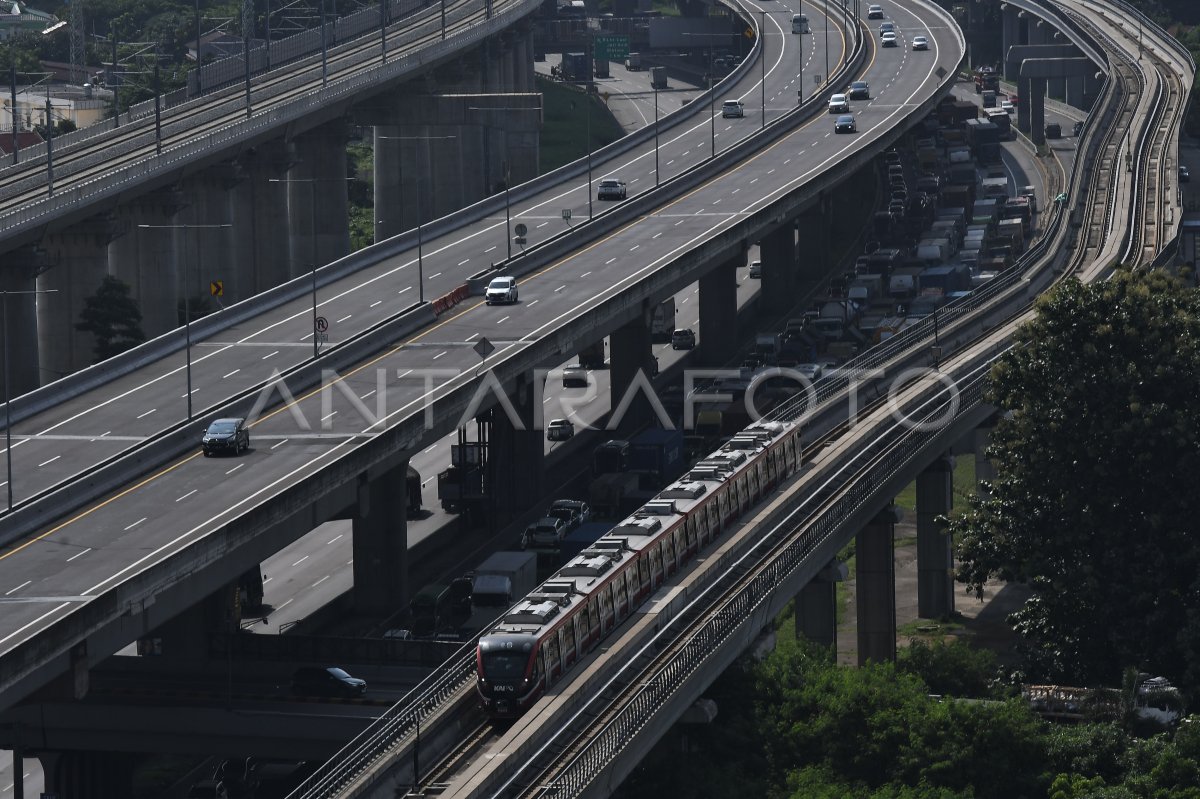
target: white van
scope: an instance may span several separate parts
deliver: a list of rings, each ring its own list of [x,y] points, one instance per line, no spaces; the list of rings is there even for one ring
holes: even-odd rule
[[[792,18],[792,25],[791,29],[793,34],[805,34],[810,33],[809,24],[806,15],[802,14],[795,14]]]

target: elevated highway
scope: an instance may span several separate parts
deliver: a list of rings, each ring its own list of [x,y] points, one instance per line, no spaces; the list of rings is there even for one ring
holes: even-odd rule
[[[524,282],[520,315],[475,305],[384,357],[352,371],[354,361],[434,319],[428,304],[395,318],[396,298],[413,290],[414,258],[404,254],[371,277],[357,276],[322,305],[329,318],[344,324],[350,319],[367,332],[311,364],[305,359],[312,301],[309,295],[257,322],[257,335],[231,330],[197,348],[195,387],[217,387],[216,408],[243,394],[242,408],[250,408],[271,374],[297,368],[320,380],[322,369],[337,369],[347,378],[333,383],[354,386],[354,399],[340,409],[321,411],[320,403],[345,398],[337,386],[302,400],[307,430],[292,411],[264,417],[254,429],[254,451],[239,463],[205,461],[192,455],[139,483],[141,490],[121,492],[11,549],[0,567],[18,570],[21,559],[32,557],[46,564],[36,580],[11,580],[30,601],[11,604],[4,635],[7,689],[38,684],[50,676],[47,656],[67,667],[71,650],[30,646],[42,633],[65,621],[93,640],[87,659],[100,658],[179,612],[192,598],[214,592],[240,569],[355,502],[357,475],[349,484],[323,470],[336,461],[361,476],[367,468],[357,452],[386,470],[424,442],[451,430],[482,381],[496,374],[500,385],[534,364],[551,364],[560,354],[608,332],[645,300],[685,279],[711,255],[742,254],[745,240],[774,218],[764,209],[773,202],[799,202],[810,174],[832,184],[845,173],[834,164],[841,153],[882,146],[897,134],[892,122],[917,109],[904,98],[937,92],[936,68],[928,64],[894,106],[865,112],[862,135],[835,139],[818,130],[809,168],[797,177],[789,154],[749,161],[762,176],[717,178],[708,190],[692,193],[668,215],[648,212],[662,201],[649,192],[617,207],[604,221],[615,237]],[[106,442],[121,423],[137,439],[154,432],[157,409],[182,406],[180,363],[160,360],[110,385],[110,399],[90,398],[51,409],[66,426],[27,439],[29,447],[59,447],[61,451],[35,454],[31,464],[78,463],[82,444],[112,448],[100,455],[134,467],[173,447],[192,452],[202,425],[184,423],[124,454],[130,442]],[[479,233],[469,229],[428,250],[463,276],[473,268]],[[714,123],[706,120],[676,143],[676,159],[712,144]],[[470,345],[482,333],[497,342],[491,371],[475,375],[478,359]],[[603,273],[614,262],[606,249],[659,269],[638,265],[617,281]],[[732,165],[760,146],[751,140],[727,148],[712,171]],[[589,202],[580,183],[550,195],[553,208],[565,199],[578,207]],[[48,520],[70,499],[61,493],[40,508]],[[672,191],[699,185],[707,175],[689,174],[676,179]],[[378,390],[377,375],[383,378],[385,398],[367,407],[360,399]],[[435,373],[405,382],[403,376],[432,365],[455,374]],[[36,502],[5,517],[11,534]],[[643,171],[653,160],[652,148],[627,159]],[[55,537],[67,530],[92,531],[93,539]],[[425,429],[425,394],[433,405],[434,426]],[[117,636],[104,645],[93,636],[106,626]],[[730,213],[718,208],[726,199],[747,203]],[[773,140],[787,140],[781,125],[767,132]],[[143,505],[139,491],[153,487],[155,495]],[[568,250],[579,245],[567,237],[554,245]],[[864,120],[877,114],[873,134]],[[496,223],[485,219],[479,228],[485,232]],[[63,491],[83,490],[73,481]],[[409,419],[396,428],[389,419]],[[373,433],[386,425],[392,433]]]
[[[821,440],[810,469],[685,579],[663,594],[607,648],[505,734],[471,738],[471,755],[455,754],[455,772],[433,768],[439,796],[608,796],[646,750],[781,609],[931,459],[993,411],[980,401],[984,376],[1014,330],[1030,313],[1030,299],[1064,273],[1089,281],[1103,278],[1119,259],[1144,268],[1166,261],[1171,244],[1155,237],[1152,257],[1140,252],[1146,228],[1162,228],[1163,207],[1178,209],[1178,191],[1163,185],[1156,165],[1171,157],[1170,133],[1181,120],[1195,64],[1164,32],[1158,31],[1149,65],[1140,63],[1138,40],[1127,35],[1141,20],[1131,8],[1100,3],[1061,3],[1108,53],[1110,77],[1100,106],[1094,109],[1080,159],[1071,173],[1068,202],[1056,211],[1049,238],[967,307],[949,308],[941,318],[942,370],[953,386],[927,387],[899,399],[910,420],[939,420],[925,429],[887,419],[892,410],[870,411],[846,432]],[[471,705],[472,655],[468,650],[307,782],[296,796],[371,795],[381,787],[415,782],[412,771],[381,765],[403,763],[405,731],[415,715],[431,720],[444,711],[453,715],[456,679],[460,679]],[[890,359],[930,357],[922,347],[937,340],[937,320],[927,323],[850,365],[864,381]],[[843,376],[817,384],[817,407],[841,397],[848,380]],[[1124,175],[1106,170],[1104,164],[1119,163],[1126,137],[1140,142]],[[793,412],[812,410],[811,399]]]

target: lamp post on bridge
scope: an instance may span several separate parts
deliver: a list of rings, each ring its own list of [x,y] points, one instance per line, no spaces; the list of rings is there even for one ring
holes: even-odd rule
[[[417,199],[416,206],[417,210],[418,288],[418,297],[419,303],[424,303],[423,258],[423,209],[421,201],[421,193],[419,190],[413,193]],[[376,135],[375,139],[398,141],[421,141],[452,140],[458,138],[454,135],[436,136],[396,136]],[[397,160],[397,181],[403,189],[403,152],[401,151]]]
[[[7,491],[7,508],[11,513],[13,506],[13,484],[11,423],[11,378],[9,366],[9,343],[10,337],[7,322],[7,313],[8,295],[13,294],[22,295],[56,293],[57,289],[35,290],[0,290],[0,333],[3,337],[3,366],[5,422],[6,483]]]
[[[512,260],[512,240],[510,191],[511,175],[511,165],[510,160],[506,158],[503,165],[505,198],[506,237],[507,247],[507,259]],[[468,111],[485,112],[491,111],[510,112],[536,112],[540,114],[544,110],[540,107],[476,107],[468,106]],[[589,111],[589,198],[590,194],[590,111]]]
[[[189,273],[185,260],[184,274],[181,282],[184,287],[182,291],[182,301],[184,310],[185,328],[185,355],[187,420],[191,421],[193,417],[192,361],[190,351],[191,344],[190,327],[190,307],[187,289]],[[172,224],[164,225],[142,224],[136,226],[141,229],[192,229],[197,230],[229,228],[234,226],[230,223],[215,223],[213,224]],[[201,261],[201,237],[197,232],[197,262]]]
[[[315,184],[319,182],[342,182],[355,179],[351,177],[344,178],[268,178],[268,182],[275,183],[308,183],[310,187],[310,265],[313,329],[312,328],[313,344],[313,355],[314,361],[319,355],[319,348],[320,344],[317,326],[318,322],[317,307],[317,275],[316,212]]]

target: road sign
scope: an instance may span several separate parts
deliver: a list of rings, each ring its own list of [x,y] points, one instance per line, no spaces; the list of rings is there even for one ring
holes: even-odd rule
[[[316,318],[314,324],[315,332],[319,334],[326,333],[329,327],[328,320],[322,316]]]
[[[594,59],[607,60],[623,60],[629,55],[629,37],[622,35],[596,35],[593,40]]]
[[[561,210],[562,219],[569,222],[572,217],[572,209],[566,208]]]
[[[329,340],[329,333],[319,332],[315,334],[316,343],[321,344],[327,344]]]
[[[514,232],[517,237],[522,237],[526,236],[527,232],[527,226],[522,223],[517,223],[514,228]]]
[[[223,281],[219,280],[210,281],[210,294],[215,297],[223,297]]]
[[[755,33],[753,29],[748,26],[743,32],[743,36],[748,39],[755,39]]]
[[[481,337],[476,343],[473,348],[476,353],[482,358],[484,359],[490,354],[495,351],[495,348],[486,337]]]

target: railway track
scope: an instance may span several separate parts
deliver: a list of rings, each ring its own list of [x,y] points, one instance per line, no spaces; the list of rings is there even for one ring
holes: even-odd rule
[[[97,139],[86,140],[53,155],[53,191],[48,180],[46,155],[0,169],[0,232],[5,226],[5,218],[30,203],[53,193],[66,192],[157,156],[159,148],[153,116],[138,118]],[[230,87],[168,110],[163,115],[161,150],[166,157],[174,147],[202,139],[228,126],[248,118],[243,88]],[[252,80],[252,118],[267,120],[280,108],[300,98],[310,96],[321,83],[322,65],[320,55],[310,56]],[[443,39],[441,9],[435,5],[418,9],[387,29],[388,62],[414,54]],[[332,84],[358,74],[380,63],[380,37],[362,36],[329,50],[327,61],[326,83]],[[446,39],[454,36],[488,18],[485,4],[478,0],[454,0],[446,6]],[[496,3],[496,14],[511,3]]]
[[[911,426],[894,425],[862,450],[859,467],[839,474],[805,502],[794,516],[765,534],[771,545],[754,550],[751,562],[740,561],[714,584],[718,594],[680,617],[663,635],[645,647],[599,697],[544,743],[539,755],[491,795],[502,797],[582,796],[588,787],[635,737],[648,721],[710,656],[717,642],[732,637],[734,628],[754,616],[755,605],[771,587],[778,586],[819,543],[813,533],[850,497],[859,494],[909,455],[914,436]],[[1127,263],[1151,264],[1169,241],[1170,200],[1163,197],[1171,184],[1168,151],[1180,118],[1183,89],[1172,66],[1160,58],[1146,71],[1123,57],[1111,38],[1099,33],[1109,47],[1111,95],[1105,131],[1087,168],[1095,178],[1088,185],[1086,200],[1076,206],[1082,222],[1073,255],[1051,281],[1074,275],[1086,280],[1100,279],[1112,269],[1117,251]],[[1005,349],[1013,331],[1033,312],[1031,298],[1012,311],[1005,322],[975,343],[956,382],[962,404],[978,403],[991,362]],[[944,388],[924,393],[915,418],[937,418],[951,400]],[[1129,159],[1125,180],[1115,168],[1126,152]],[[823,448],[839,437],[842,427],[819,442]],[[1129,200],[1129,216],[1122,214],[1122,200]]]
[[[852,425],[842,420],[806,446],[806,458],[843,445],[857,453],[806,494],[787,520],[775,525],[730,568],[707,582],[703,595],[640,650],[597,696],[567,722],[549,717],[541,724],[554,730],[539,737],[537,754],[518,763],[509,744],[486,737],[456,750],[421,782],[426,795],[527,797],[583,795],[610,762],[635,741],[646,722],[699,673],[718,646],[761,615],[765,596],[798,570],[833,533],[838,518],[847,519],[916,456],[934,433],[894,424],[869,429],[875,436],[862,436],[863,424],[853,425],[857,441],[846,441]],[[1112,37],[1092,30],[1110,48],[1110,84],[1094,117],[1092,138],[1068,186],[1082,199],[1057,209],[1052,238],[1041,245],[1033,266],[1019,265],[974,303],[942,314],[946,369],[955,376],[958,395],[951,398],[945,388],[913,388],[904,395],[915,418],[939,416],[954,402],[962,413],[979,408],[986,376],[994,359],[1006,349],[1013,330],[1030,314],[1035,290],[1070,275],[1093,281],[1107,274],[1122,252],[1138,251],[1144,261],[1169,241],[1170,202],[1162,192],[1171,185],[1169,146],[1184,94],[1163,77],[1146,71],[1175,71],[1161,58],[1154,70],[1122,57]],[[471,702],[473,657],[467,646],[436,674],[424,693],[394,715],[375,747],[398,751],[414,718]],[[937,319],[902,336],[861,364],[864,372],[923,349],[937,337]],[[478,760],[489,760],[502,774],[477,793],[453,788],[457,773]],[[847,378],[829,381],[813,397],[791,405],[784,413],[802,414],[843,394]],[[332,796],[339,789],[333,784],[316,781],[292,796]],[[987,333],[954,335],[954,328],[974,322]],[[346,747],[346,756],[364,745],[365,739]],[[1124,153],[1129,153],[1129,172],[1120,170]],[[440,705],[427,704],[436,693],[443,697]],[[881,412],[873,405],[863,415]]]

